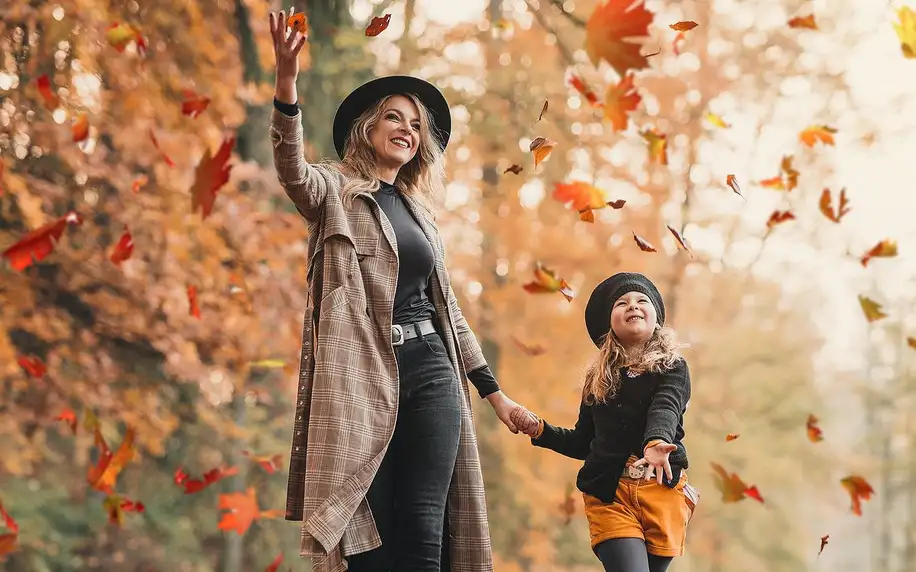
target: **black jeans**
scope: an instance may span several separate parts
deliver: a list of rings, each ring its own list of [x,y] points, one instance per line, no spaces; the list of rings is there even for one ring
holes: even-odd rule
[[[461,427],[460,385],[441,337],[434,333],[420,338],[414,338],[395,348],[400,376],[399,406],[395,431],[390,445],[367,495],[367,500],[382,539],[382,547],[348,557],[348,572],[440,572],[447,495],[456,461]]]

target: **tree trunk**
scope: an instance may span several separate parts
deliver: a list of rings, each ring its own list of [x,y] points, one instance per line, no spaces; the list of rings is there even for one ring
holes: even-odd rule
[[[272,166],[272,148],[268,141],[268,132],[267,128],[272,107],[272,101],[265,104],[246,104],[246,121],[238,128],[236,150],[243,161],[254,161],[263,166]],[[257,45],[250,23],[250,13],[243,0],[235,0],[235,11],[240,50],[240,56],[243,66],[243,82],[247,84],[259,84],[268,79],[260,64]]]

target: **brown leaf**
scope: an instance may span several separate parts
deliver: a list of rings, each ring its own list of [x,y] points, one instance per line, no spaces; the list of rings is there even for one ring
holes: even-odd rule
[[[772,213],[767,221],[766,225],[769,229],[779,224],[792,220],[796,219],[795,215],[790,211],[781,211],[777,210]]]
[[[916,337],[907,337],[906,341],[907,341],[908,346],[913,349],[916,349]]]
[[[744,199],[739,186],[736,178],[734,174],[728,174],[726,178],[726,183],[732,190],[736,194]]]
[[[365,35],[368,37],[373,37],[377,36],[387,28],[390,22],[391,14],[386,14],[381,17],[373,17],[371,21],[365,30]]]
[[[546,348],[540,344],[527,344],[523,342],[516,336],[511,336],[511,339],[516,346],[526,355],[532,357],[536,357],[546,353]]]
[[[673,30],[679,32],[685,32],[694,29],[699,25],[695,22],[691,21],[681,21],[676,23],[668,26]]]
[[[817,425],[819,421],[813,414],[809,414],[806,425],[807,436],[812,443],[823,441],[822,431]]]
[[[653,246],[644,239],[640,237],[634,232],[633,234],[635,242],[640,249],[645,252],[657,252],[654,246]]]
[[[740,435],[731,433],[728,433],[725,438],[726,442],[734,441],[734,440],[738,439]]]
[[[682,234],[669,225],[666,225],[668,229],[674,237],[680,249],[684,250],[686,252],[693,258],[693,256],[688,243]]]
[[[545,99],[544,103],[541,110],[537,120],[539,123],[543,117],[548,108],[548,101]]]
[[[817,30],[818,29],[815,21],[815,17],[812,13],[808,15],[803,17],[794,17],[788,20],[788,26],[791,28],[804,28],[808,29]]]
[[[539,136],[532,140],[529,146],[529,150],[532,152],[534,161],[534,167],[536,168],[540,162],[547,158],[557,144],[557,143],[544,137]]]
[[[523,167],[517,164],[513,164],[503,172],[503,174],[512,173],[517,175],[521,173],[523,171]]]
[[[845,188],[840,190],[838,204],[836,210],[834,210],[832,202],[831,194],[829,189],[824,188],[819,200],[819,209],[824,216],[835,223],[839,223],[843,217],[847,215],[851,210],[849,206]]]
[[[820,556],[823,551],[829,540],[829,535],[825,535],[821,537],[820,542],[820,547],[818,552],[818,556]]]
[[[881,310],[881,305],[865,296],[859,295],[858,300],[868,322],[873,322],[887,317],[887,314]]]

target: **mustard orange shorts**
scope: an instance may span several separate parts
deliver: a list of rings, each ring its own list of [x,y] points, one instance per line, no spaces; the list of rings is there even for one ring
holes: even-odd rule
[[[675,488],[659,485],[656,480],[634,479],[624,476],[620,478],[614,503],[608,504],[588,494],[584,494],[585,513],[589,524],[592,548],[609,539],[624,538],[640,538],[645,541],[648,553],[666,558],[684,555],[687,525],[696,507],[697,495],[684,493],[687,482],[687,472],[682,470],[680,479]],[[634,456],[627,461],[627,466],[638,459]]]

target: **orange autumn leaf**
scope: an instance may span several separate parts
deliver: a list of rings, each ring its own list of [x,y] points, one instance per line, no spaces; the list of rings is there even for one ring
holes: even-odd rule
[[[116,49],[119,53],[123,53],[131,41],[135,42],[139,53],[142,55],[146,47],[146,43],[141,33],[134,27],[128,24],[115,22],[106,29],[105,37],[109,44]]]
[[[667,136],[654,129],[640,131],[640,134],[646,142],[648,147],[650,162],[666,165],[668,164],[667,155]]]
[[[373,17],[365,31],[365,35],[368,37],[373,37],[377,36],[387,28],[390,22],[391,14],[386,14],[381,17]]]
[[[68,224],[78,225],[83,222],[82,216],[73,210],[63,216],[29,233],[2,252],[2,256],[8,260],[13,269],[21,271],[35,263],[42,261],[53,251]]]
[[[517,175],[521,173],[523,171],[523,167],[517,164],[513,164],[504,171],[503,174],[512,173]]]
[[[80,142],[86,140],[89,134],[89,124],[88,115],[85,113],[81,113],[74,122],[71,127],[72,139],[75,142]]]
[[[635,242],[640,249],[645,252],[657,252],[656,248],[647,241],[639,236],[634,232],[633,234]]]
[[[212,211],[217,192],[228,181],[232,165],[228,164],[235,141],[235,136],[230,136],[223,141],[215,155],[211,156],[209,147],[195,170],[195,180],[191,189],[192,201],[192,212],[196,212],[200,208],[204,220]]]
[[[692,259],[693,257],[689,244],[683,235],[679,232],[669,225],[665,225],[674,237],[679,248],[683,250],[689,254]]]
[[[792,191],[797,185],[799,175],[799,171],[795,170],[792,165],[793,159],[793,155],[783,156],[780,165],[780,173],[774,177],[760,181],[761,186],[775,190],[786,191]]]
[[[282,551],[272,562],[265,570],[265,572],[276,572],[279,570],[279,566],[283,563],[283,557]]]
[[[767,221],[766,225],[769,229],[779,224],[792,220],[796,219],[795,215],[790,211],[781,211],[777,210],[772,213]]]
[[[114,454],[101,455],[97,464],[90,469],[87,479],[89,483],[94,489],[104,492],[112,492],[120,473],[133,457],[134,453],[133,444],[135,436],[135,431],[133,427],[128,426],[123,439],[117,450]],[[106,445],[100,452],[109,453]]]
[[[190,116],[192,119],[198,117],[201,113],[207,109],[211,101],[209,97],[202,96],[191,90],[183,90],[182,114],[185,115]]]
[[[150,127],[149,134],[150,138],[155,148],[160,155],[169,167],[174,167],[175,165],[174,161],[162,150],[153,130]]]
[[[261,468],[269,474],[273,474],[282,467],[283,454],[276,454],[268,456],[255,456],[243,449],[242,454],[250,458],[254,462],[258,464]]]
[[[820,542],[820,547],[818,553],[818,557],[822,553],[829,540],[829,535],[825,535],[821,537]]]
[[[51,86],[51,82],[49,77],[47,74],[43,74],[36,79],[37,88],[43,100],[44,105],[47,110],[53,111],[60,106],[60,99]]]
[[[176,484],[184,487],[184,494],[194,494],[215,483],[227,477],[235,475],[239,472],[237,467],[232,467],[220,466],[212,469],[206,472],[201,479],[190,478],[188,474],[183,471],[182,466],[175,470],[173,479]]]
[[[131,234],[126,226],[118,242],[113,249],[110,255],[111,262],[119,266],[122,262],[130,257],[133,251],[134,245]]]
[[[56,421],[62,421],[66,422],[75,436],[77,427],[77,417],[75,412],[71,408],[67,407],[62,410],[54,419]]]
[[[860,262],[864,268],[866,267],[872,258],[881,257],[897,257],[898,251],[897,242],[885,238],[874,246],[860,258]]]
[[[681,49],[686,38],[685,32],[679,32],[675,37],[672,43],[672,50],[676,56],[681,54]]]
[[[103,506],[109,518],[109,523],[114,524],[119,526],[123,524],[124,517],[124,513],[129,512],[141,513],[145,511],[145,507],[143,503],[138,501],[134,501],[117,494],[110,494],[103,500]]]
[[[553,198],[565,204],[571,203],[573,209],[579,213],[581,219],[587,222],[593,222],[594,218],[591,211],[600,209],[606,206],[616,209],[623,208],[625,200],[606,201],[603,191],[587,183],[579,181],[574,181],[570,183],[556,183],[552,194]]]
[[[815,146],[819,141],[825,145],[833,146],[835,143],[833,135],[837,133],[836,129],[826,125],[811,125],[800,132],[799,137],[799,141],[810,148]]]
[[[722,495],[722,503],[735,503],[740,501],[747,497],[752,498],[762,503],[764,502],[756,486],[748,487],[740,477],[734,473],[728,473],[722,466],[715,463],[711,463],[716,477],[715,485]]]
[[[812,443],[823,441],[822,431],[817,425],[819,421],[817,417],[812,414],[809,414],[806,425],[807,436]]]
[[[29,376],[35,379],[39,379],[43,377],[47,371],[47,367],[40,358],[33,356],[17,356],[17,362],[26,372]]]
[[[861,502],[870,500],[874,492],[873,488],[863,477],[855,475],[851,475],[842,479],[841,483],[845,490],[849,493],[851,500],[851,511],[858,516],[862,516],[862,511]]]
[[[641,102],[641,98],[633,84],[634,78],[633,74],[627,74],[620,82],[608,86],[605,96],[604,111],[604,116],[611,124],[614,132],[625,130],[629,121],[629,114],[634,111]]]
[[[794,17],[788,20],[788,26],[791,28],[804,28],[808,29],[817,30],[818,29],[815,21],[815,16],[811,14],[803,17]]]
[[[529,150],[533,153],[534,167],[536,168],[540,162],[547,158],[557,144],[557,143],[546,138],[539,136],[532,140],[529,146]]]
[[[192,285],[187,285],[187,295],[189,303],[189,315],[201,319],[201,312],[198,303],[197,295],[197,291],[196,287]]]
[[[586,83],[577,75],[574,74],[568,77],[568,84],[584,97],[592,107],[601,107],[602,103],[600,102],[596,93],[588,87]]]
[[[887,317],[887,314],[882,311],[881,305],[865,296],[859,295],[858,299],[863,312],[868,322],[873,322]]]
[[[559,292],[569,301],[571,302],[575,294],[565,279],[558,277],[555,272],[551,269],[544,267],[540,262],[536,262],[536,266],[534,272],[534,280],[523,285],[523,289],[530,293],[537,294]]]
[[[516,346],[527,356],[536,357],[545,354],[547,350],[542,344],[528,344],[522,341],[517,336],[511,336],[511,339]]]
[[[560,503],[559,507],[564,519],[564,524],[567,525],[571,524],[572,518],[576,512],[576,502],[575,487],[571,485],[567,485],[566,491],[563,502]]]
[[[834,209],[830,190],[826,188],[822,192],[819,201],[819,209],[824,216],[835,223],[839,223],[843,217],[847,215],[851,210],[849,206],[845,188],[840,190],[837,208]]]
[[[297,31],[301,34],[307,34],[309,29],[309,22],[304,12],[298,12],[290,15],[287,19],[287,26],[293,30]]]
[[[266,511],[261,511],[258,506],[254,487],[249,487],[245,493],[219,494],[218,509],[227,511],[222,516],[217,526],[219,530],[234,531],[240,536],[245,534],[255,520],[263,518],[277,518],[284,515],[284,511],[275,509]]]
[[[148,181],[148,177],[145,175],[141,175],[135,179],[132,184],[132,193],[137,194],[142,187],[146,185]]]
[[[640,70],[648,67],[647,57],[640,54],[640,44],[636,41],[649,37],[648,29],[653,20],[653,14],[646,9],[643,0],[606,0],[598,4],[586,24],[586,36],[585,47],[592,64],[596,66],[603,60],[610,64],[620,77],[624,77],[629,70]]]
[[[734,441],[734,440],[738,439],[740,435],[736,434],[728,433],[725,438],[726,442]]]
[[[676,23],[668,26],[673,30],[679,32],[685,32],[694,29],[699,25],[695,22],[691,21],[681,21]]]
[[[739,186],[735,174],[728,174],[726,178],[726,185],[736,194],[744,199]]]

